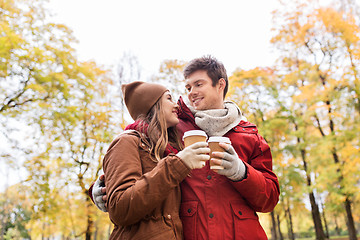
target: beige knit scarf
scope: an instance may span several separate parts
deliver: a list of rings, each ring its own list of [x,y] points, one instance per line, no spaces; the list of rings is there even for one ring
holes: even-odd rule
[[[241,111],[237,105],[233,102],[229,101],[224,101],[224,109],[197,110],[196,110],[190,105],[188,101],[186,101],[186,104],[195,117],[195,122],[202,130],[206,132],[209,137],[214,136],[222,136],[226,134],[229,130],[236,126],[242,120],[247,121],[246,117],[243,116]]]

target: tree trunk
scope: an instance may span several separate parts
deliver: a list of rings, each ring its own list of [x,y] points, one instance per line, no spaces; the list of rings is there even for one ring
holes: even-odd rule
[[[277,235],[276,224],[277,226],[275,219],[275,215],[273,210],[271,213],[271,238],[273,240],[278,240]]]
[[[43,224],[43,230],[42,228],[43,232],[41,234],[41,238],[42,240],[46,240],[46,237],[44,236],[46,225],[45,227],[45,222],[43,222],[42,226]]]
[[[90,216],[88,216],[87,219],[87,223],[86,236],[86,240],[91,240],[92,230],[93,221],[92,221]]]
[[[315,197],[313,192],[311,192],[310,194],[309,192],[309,197],[311,206],[311,210],[314,223],[315,226],[316,240],[322,240],[326,239],[325,236],[323,229],[322,223],[321,221],[321,217],[318,206],[315,200]]]
[[[320,198],[320,202],[322,210],[322,215],[324,223],[325,229],[325,235],[328,240],[330,237],[328,227],[327,220],[326,222],[325,210],[324,205],[321,199]]]
[[[310,200],[312,216],[314,224],[316,237],[316,240],[323,240],[325,239],[325,235],[323,229],[321,221],[321,217],[318,206],[315,200],[315,196],[312,190],[309,194],[309,200]],[[310,174],[307,167],[306,154],[306,150],[304,149],[300,149],[301,156],[305,173],[306,173],[306,179],[308,188],[309,187],[313,186],[312,185]],[[297,142],[301,144],[301,139],[297,136]],[[295,126],[295,130],[298,130],[298,126],[294,121]]]
[[[347,222],[349,234],[349,240],[357,240],[356,231],[354,222],[352,214],[351,206],[351,202],[350,202],[349,198],[346,198],[345,204],[347,219],[346,223]]]
[[[310,200],[312,216],[314,224],[316,237],[316,240],[323,240],[325,239],[325,235],[323,229],[322,223],[321,221],[321,217],[318,206],[315,200],[315,197],[313,192],[312,190],[309,194],[309,200]],[[311,185],[312,185],[310,176],[308,172],[306,158],[305,150],[303,148],[301,151],[301,154],[303,162],[304,169],[306,173],[307,182],[307,186],[311,187]],[[300,142],[299,138],[298,141],[299,142]]]
[[[291,213],[290,208],[291,207],[287,206],[286,212],[285,212],[287,216],[288,222],[288,236],[290,240],[295,240],[295,237],[293,229],[292,217]]]
[[[94,238],[92,239],[97,240],[98,230],[98,219],[95,224]]]
[[[85,237],[86,235],[86,240],[91,240],[91,237],[93,233],[94,223],[92,219],[93,219],[91,215],[92,215],[91,212],[91,205],[89,197],[87,197],[86,200],[88,212],[87,217],[87,227]]]
[[[279,239],[282,240],[284,240],[281,230],[280,223],[280,216],[279,215],[275,215],[277,216],[277,226],[279,235]]]
[[[85,189],[85,185],[83,181],[83,175],[84,174],[80,173],[78,175],[78,182],[80,186],[85,197],[86,210],[87,218],[87,224],[85,232],[85,239],[87,240],[91,240],[91,238],[94,232],[94,225],[92,208],[93,206],[92,202],[89,196],[88,195],[88,191],[86,187]]]
[[[351,209],[351,203],[349,198],[349,194],[345,192],[345,193],[342,194],[346,197],[345,206],[346,213],[347,219],[347,226],[349,234],[349,239],[351,240],[355,240],[357,239],[356,235],[356,231],[354,222]],[[328,108],[329,124],[331,134],[336,135],[335,128],[335,124],[331,116],[332,116],[332,111],[331,104],[330,100],[326,100],[326,104]],[[338,156],[336,147],[335,146],[332,150],[332,155],[335,163],[338,164],[344,164],[340,162],[339,156]],[[323,130],[322,129],[321,123],[318,118],[319,117],[315,116],[317,121],[319,131],[324,138],[326,136]],[[340,189],[343,189],[343,181],[344,177],[342,173],[340,168],[338,168],[337,171],[340,172],[339,182],[340,186]],[[325,78],[321,78],[323,82],[323,85],[325,85]]]
[[[347,219],[346,218],[347,227],[349,235],[349,240],[357,240],[355,225],[352,214],[351,206],[351,202],[347,193],[342,194],[346,197],[345,204],[346,215]],[[340,161],[335,147],[333,150],[333,158],[335,163],[339,165]],[[339,180],[341,190],[343,187],[343,181],[344,177],[342,173],[340,171],[340,169],[336,170],[342,175],[340,175]],[[331,130],[333,131],[333,127]]]
[[[337,221],[337,217],[335,215],[334,221],[335,219],[335,230],[338,236],[339,235],[341,234],[339,226]]]

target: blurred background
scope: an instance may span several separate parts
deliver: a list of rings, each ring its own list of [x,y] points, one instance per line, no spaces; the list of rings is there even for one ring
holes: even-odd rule
[[[138,80],[163,83],[168,86],[175,98],[185,94],[182,71],[187,62],[194,58],[210,54],[222,61],[227,69],[230,80],[230,89],[226,99],[236,102],[250,122],[254,122],[272,149],[274,171],[279,178],[281,189],[280,201],[273,212],[259,215],[269,239],[356,239],[360,231],[360,36],[360,2],[356,0],[296,0],[292,1],[264,0],[245,1],[225,0],[174,1],[156,0],[152,1],[78,0],[0,0],[0,239],[107,239],[113,228],[108,216],[93,205],[86,192],[90,185],[102,172],[102,159],[111,141],[131,120],[122,101],[120,84]]]

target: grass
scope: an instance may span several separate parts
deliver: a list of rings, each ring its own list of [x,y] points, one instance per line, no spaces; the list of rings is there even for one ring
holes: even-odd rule
[[[332,236],[331,235],[330,240],[347,240],[350,238],[347,236]],[[315,238],[296,238],[296,240],[315,240]]]

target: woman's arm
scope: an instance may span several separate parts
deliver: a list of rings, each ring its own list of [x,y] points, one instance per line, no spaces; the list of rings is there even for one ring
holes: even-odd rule
[[[112,142],[104,158],[104,171],[106,178],[105,182],[108,196],[107,207],[110,218],[115,224],[124,226],[134,224],[149,214],[167,197],[168,193],[182,181],[188,174],[190,170],[179,158],[173,155],[160,160],[155,168],[142,175],[142,169],[139,148],[139,137],[128,134],[123,134]]]

